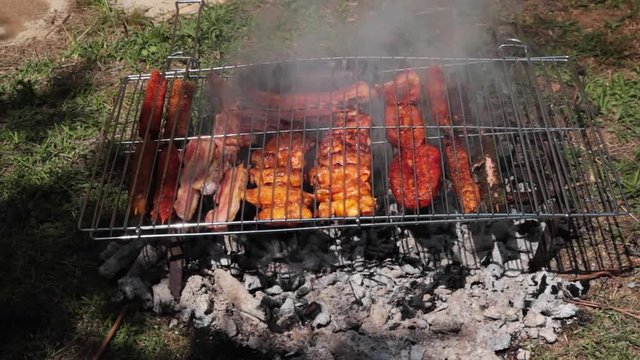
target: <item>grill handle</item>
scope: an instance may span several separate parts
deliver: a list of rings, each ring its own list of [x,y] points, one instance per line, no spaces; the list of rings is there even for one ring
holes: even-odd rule
[[[198,47],[200,32],[200,26],[203,9],[206,0],[176,0],[175,5],[176,9],[176,13],[173,24],[170,49],[172,50],[171,55],[167,56],[165,64],[165,72],[181,69],[188,70],[199,68],[199,60]],[[196,13],[196,28],[193,35],[193,43],[191,49],[177,49],[176,46],[177,32],[181,15],[181,10],[186,6],[195,5],[193,4],[198,4],[198,9]],[[176,69],[174,63],[178,62],[184,65]]]
[[[528,59],[530,58],[529,47],[520,40],[516,38],[507,38],[498,48],[498,54],[503,58],[512,58],[523,57]]]

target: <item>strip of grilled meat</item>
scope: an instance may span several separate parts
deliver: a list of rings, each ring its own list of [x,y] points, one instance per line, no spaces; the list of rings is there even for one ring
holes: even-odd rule
[[[214,198],[216,204],[215,208],[208,212],[205,218],[205,222],[225,222],[232,221],[236,216],[240,208],[241,202],[244,198],[245,193],[248,180],[248,175],[247,170],[243,164],[227,169],[224,174],[218,190]],[[210,228],[217,231],[223,231],[227,229],[227,225],[215,225]]]
[[[460,138],[457,138],[453,132],[449,132],[444,139],[444,145],[448,166],[453,187],[460,200],[463,212],[468,213],[478,211],[481,200],[479,187],[473,180],[470,167],[469,156]],[[447,99],[447,88],[444,75],[440,66],[433,66],[428,71],[428,90],[432,111],[432,115],[439,126],[447,127],[452,124]]]
[[[188,131],[189,122],[191,115],[191,107],[195,88],[191,82],[180,79],[175,79],[172,85],[167,112],[167,117],[163,135],[166,138],[181,138],[186,136]]]
[[[138,216],[146,215],[147,207],[148,193],[151,182],[155,156],[156,144],[150,140],[135,144],[135,151],[131,165],[130,189],[131,199],[131,211],[133,215]]]
[[[158,139],[161,128],[161,123],[167,87],[167,80],[158,70],[153,70],[146,86],[142,107],[140,111],[138,133],[141,138]]]
[[[178,176],[180,168],[180,156],[178,150],[174,144],[170,143],[168,147],[162,150],[159,154],[156,169],[156,188],[151,216],[154,223],[158,221],[162,224],[166,224],[171,218],[173,211],[173,205],[178,183]]]
[[[448,137],[444,139],[446,157],[454,190],[457,194],[461,202],[463,212],[468,213],[477,212],[480,206],[480,193],[479,186],[473,180],[469,163],[469,156],[460,138],[451,141]]]

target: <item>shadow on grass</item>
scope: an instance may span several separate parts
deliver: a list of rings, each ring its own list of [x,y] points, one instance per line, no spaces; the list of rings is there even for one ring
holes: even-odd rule
[[[115,284],[100,277],[97,270],[100,264],[99,253],[105,244],[91,240],[76,228],[78,210],[91,169],[82,159],[94,142],[104,117],[96,108],[84,107],[95,84],[92,73],[95,66],[89,62],[75,68],[54,72],[43,81],[34,80],[17,81],[6,93],[0,93],[0,124],[2,130],[20,133],[20,141],[9,145],[3,135],[3,152],[5,168],[0,171],[0,186],[4,187],[0,201],[0,344],[0,359],[34,359],[53,358],[64,359],[91,358],[123,305],[114,301]],[[131,332],[118,335],[130,337],[113,344],[104,358],[133,359],[186,358],[174,353],[171,344],[160,343],[155,349],[143,343],[143,339],[150,339],[161,331],[172,332],[166,324],[159,329],[151,320],[153,316],[134,310],[125,320]],[[187,358],[260,358],[257,353],[246,350],[219,336],[191,333],[179,339],[192,349]],[[60,141],[65,147],[46,148],[51,141]],[[78,130],[72,125],[82,121],[86,126]],[[66,126],[63,131],[51,133],[52,128]],[[84,147],[81,151],[73,147]]]

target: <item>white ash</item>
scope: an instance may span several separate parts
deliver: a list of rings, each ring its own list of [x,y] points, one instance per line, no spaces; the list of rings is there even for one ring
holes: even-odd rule
[[[223,245],[185,243],[185,252],[202,271],[188,278],[179,304],[174,305],[183,321],[222,332],[241,345],[267,352],[317,359],[353,358],[425,359],[436,358],[463,359],[472,358],[495,359],[527,338],[553,343],[561,321],[573,317],[578,309],[564,300],[568,297],[581,297],[587,289],[582,284],[563,282],[547,271],[528,274],[528,263],[540,241],[540,223],[534,223],[526,236],[503,224],[482,227],[478,225],[433,226],[426,229],[377,231],[367,230],[358,235],[345,235],[335,230],[302,236],[251,239],[247,237],[225,238]],[[158,311],[167,311],[172,305],[166,298],[166,279],[151,288],[148,282],[135,280],[147,293],[141,292],[137,295]],[[123,248],[114,246],[115,251],[109,261]],[[149,293],[162,298],[149,301]],[[528,353],[521,351],[518,356],[523,357]]]
[[[192,276],[187,287],[198,296],[204,296],[203,290],[209,291],[197,311],[191,311],[192,320],[196,326],[207,326],[225,333],[239,343],[248,347],[284,354],[288,353],[305,358],[333,359],[344,358],[428,359],[432,358],[485,359],[497,358],[522,341],[529,338],[551,343],[557,340],[558,314],[535,310],[539,305],[552,303],[562,309],[567,306],[565,292],[553,290],[572,285],[557,278],[551,273],[541,272],[497,279],[485,268],[470,271],[465,276],[463,286],[457,288],[444,286],[446,272],[432,271],[419,277],[407,272],[393,277],[387,275],[398,271],[398,266],[380,266],[357,273],[339,270],[326,274],[304,273],[304,283],[298,289],[305,288],[306,294],[302,298],[297,295],[297,290],[278,292],[272,296],[260,290],[251,295],[243,284],[221,269],[216,270],[213,278],[208,279]],[[246,303],[264,310],[263,322],[259,316],[247,315]],[[485,283],[486,278],[502,281],[503,285],[496,289],[494,281]],[[181,308],[188,308],[183,302],[193,303],[184,293]],[[526,359],[527,351],[519,351],[519,356]],[[430,307],[425,307],[424,302],[432,303]],[[387,279],[374,282],[375,278]]]

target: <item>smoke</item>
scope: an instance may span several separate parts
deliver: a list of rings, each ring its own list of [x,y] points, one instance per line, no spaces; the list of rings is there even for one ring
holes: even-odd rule
[[[495,0],[405,0],[399,1],[369,0],[351,1],[347,0],[305,1],[280,0],[258,10],[255,20],[249,46],[245,48],[239,58],[244,62],[260,62],[268,60],[330,56],[478,56],[490,49],[491,40],[490,25],[495,17]]]

